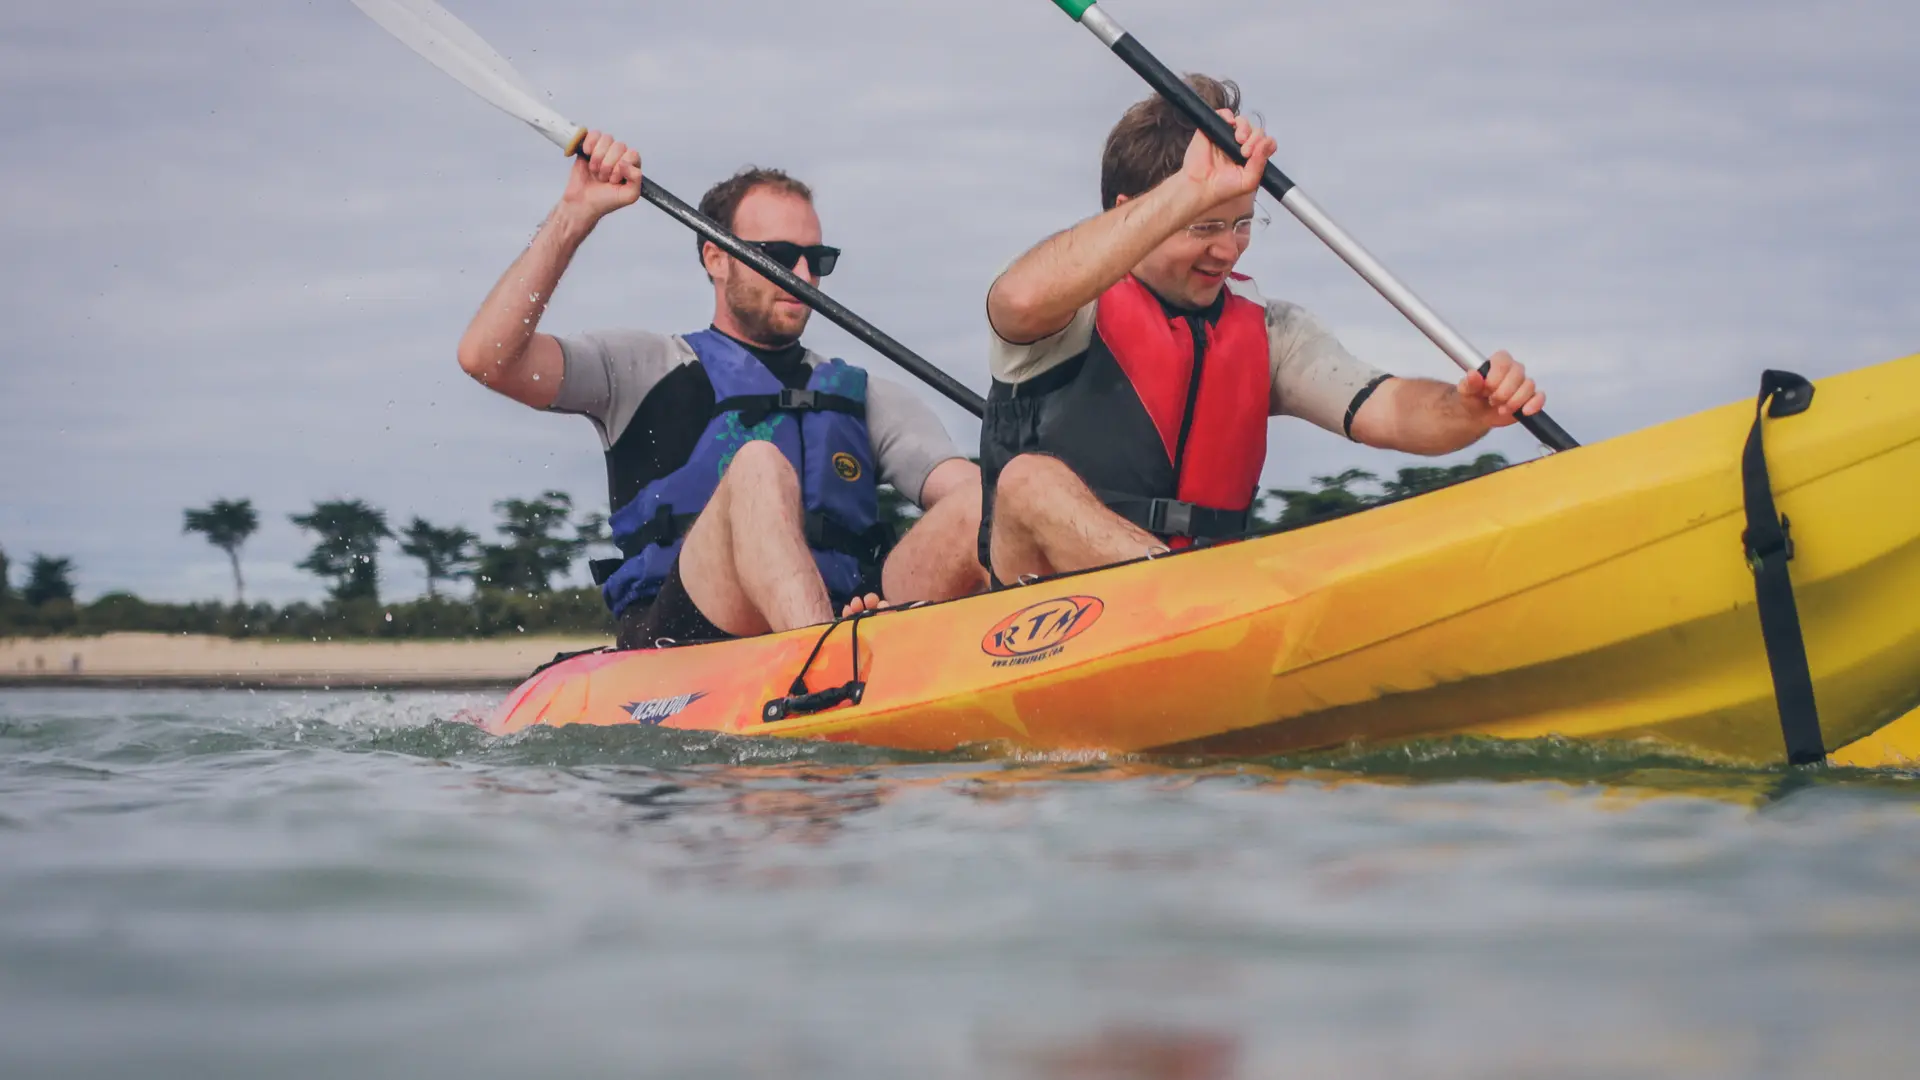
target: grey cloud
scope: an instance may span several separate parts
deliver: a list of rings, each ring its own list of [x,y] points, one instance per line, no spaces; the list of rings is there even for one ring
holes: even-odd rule
[[[345,1],[298,5],[94,3],[0,11],[0,313],[11,333],[0,378],[0,545],[74,554],[87,593],[125,585],[158,596],[217,596],[225,586],[218,554],[179,530],[179,509],[217,495],[252,495],[266,514],[247,569],[257,593],[280,598],[318,593],[292,565],[305,546],[284,515],[333,494],[485,528],[494,498],[560,486],[591,504],[603,489],[593,436],[581,421],[530,414],[471,385],[451,364],[452,344],[474,307],[556,198],[566,167],[552,149],[389,40]],[[1234,74],[1281,141],[1281,165],[1483,347],[1512,347],[1542,375],[1561,421],[1591,440],[1745,395],[1762,365],[1829,374],[1914,349],[1920,157],[1898,133],[1918,126],[1906,5],[1471,3],[1109,0],[1109,9],[1174,66]],[[986,0],[955,6],[729,0],[691,5],[450,3],[571,115],[642,145],[649,173],[687,199],[746,160],[786,166],[815,183],[829,234],[849,252],[830,285],[844,301],[977,388],[985,385],[981,296],[997,267],[1040,236],[1094,211],[1098,144],[1119,110],[1144,92],[1129,72],[1042,0]],[[571,270],[545,325],[697,327],[711,302],[683,230],[639,208],[607,222]],[[1446,361],[1279,211],[1245,264],[1268,292],[1307,303],[1362,354],[1396,370],[1450,377]],[[1300,426],[1277,425],[1269,479],[1288,483],[1351,464],[1398,465]],[[814,343],[872,359],[818,319]],[[389,589],[417,589],[417,577],[394,557]],[[1501,432],[1488,446],[1525,457],[1525,436]],[[975,436],[958,410],[941,406],[957,439]]]

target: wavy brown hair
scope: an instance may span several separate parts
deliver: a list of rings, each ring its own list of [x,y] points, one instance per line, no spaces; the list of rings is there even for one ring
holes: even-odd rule
[[[1115,207],[1119,196],[1138,197],[1181,170],[1184,157],[1196,129],[1174,106],[1157,94],[1130,107],[1108,135],[1102,155],[1101,192],[1103,210]],[[1188,74],[1186,81],[1210,108],[1239,112],[1241,96],[1238,85],[1230,80],[1218,80],[1202,74]]]
[[[809,186],[781,170],[748,165],[708,189],[699,202],[699,212],[731,232],[739,206],[752,191],[764,187],[799,197],[811,203],[814,196]],[[696,250],[704,263],[704,248],[707,241],[696,234]]]

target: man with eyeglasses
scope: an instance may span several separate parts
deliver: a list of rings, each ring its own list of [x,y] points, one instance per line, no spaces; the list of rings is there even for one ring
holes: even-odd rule
[[[1292,303],[1264,300],[1234,267],[1251,240],[1261,173],[1276,144],[1237,112],[1237,86],[1197,75],[1187,81],[1233,125],[1245,165],[1237,165],[1158,96],[1130,107],[1108,137],[1102,159],[1102,213],[1042,242],[1013,263],[993,284],[987,298],[993,381],[983,424],[980,456],[986,484],[979,556],[1000,582],[1094,567],[1246,531],[1264,460],[1268,416],[1293,415],[1367,445],[1422,454],[1449,453],[1544,407],[1544,397],[1508,353],[1495,353],[1489,371],[1454,384],[1389,376],[1356,359],[1312,316]]]
[[[457,353],[464,371],[497,392],[538,409],[583,415],[595,422],[606,453],[613,538],[623,557],[594,563],[594,575],[616,619],[618,647],[633,648],[743,636],[810,625],[892,602],[945,599],[979,590],[987,582],[974,554],[981,500],[978,467],[961,456],[931,410],[911,392],[837,359],[829,361],[799,344],[812,310],[710,242],[697,245],[716,303],[709,328],[679,336],[627,329],[556,338],[536,331],[541,315],[571,258],[601,218],[638,200],[642,180],[639,154],[606,134],[590,131],[560,201],[526,250],[503,275],[464,334]],[[699,211],[815,284],[833,269],[840,251],[824,244],[808,186],[778,170],[746,168],[705,193]],[[926,512],[896,547],[879,520],[877,484],[888,483]]]

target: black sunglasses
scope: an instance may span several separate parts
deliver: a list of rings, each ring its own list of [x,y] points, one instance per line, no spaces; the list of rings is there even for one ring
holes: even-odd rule
[[[786,241],[761,241],[746,243],[750,246],[758,249],[784,268],[795,269],[804,255],[818,277],[828,276],[834,270],[841,249],[825,245],[815,245],[805,246]]]

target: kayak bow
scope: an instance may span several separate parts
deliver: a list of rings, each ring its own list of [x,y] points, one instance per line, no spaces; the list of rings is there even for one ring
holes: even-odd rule
[[[1760,763],[1783,761],[1783,735],[1742,538],[1745,525],[1741,462],[1755,407],[1747,400],[1319,525],[862,619],[856,637],[845,624],[717,643],[576,657],[543,671],[515,691],[484,726],[500,734],[539,724],[642,724],[940,750],[981,743],[1039,750],[1157,751],[1257,756],[1344,745],[1460,735],[1609,741],[1648,738],[1694,753]],[[1920,355],[1820,381],[1817,404],[1766,433],[1775,502],[1791,520],[1796,554],[1791,566],[1825,746],[1844,748],[1920,705],[1920,500],[1909,497],[1920,477]]]

